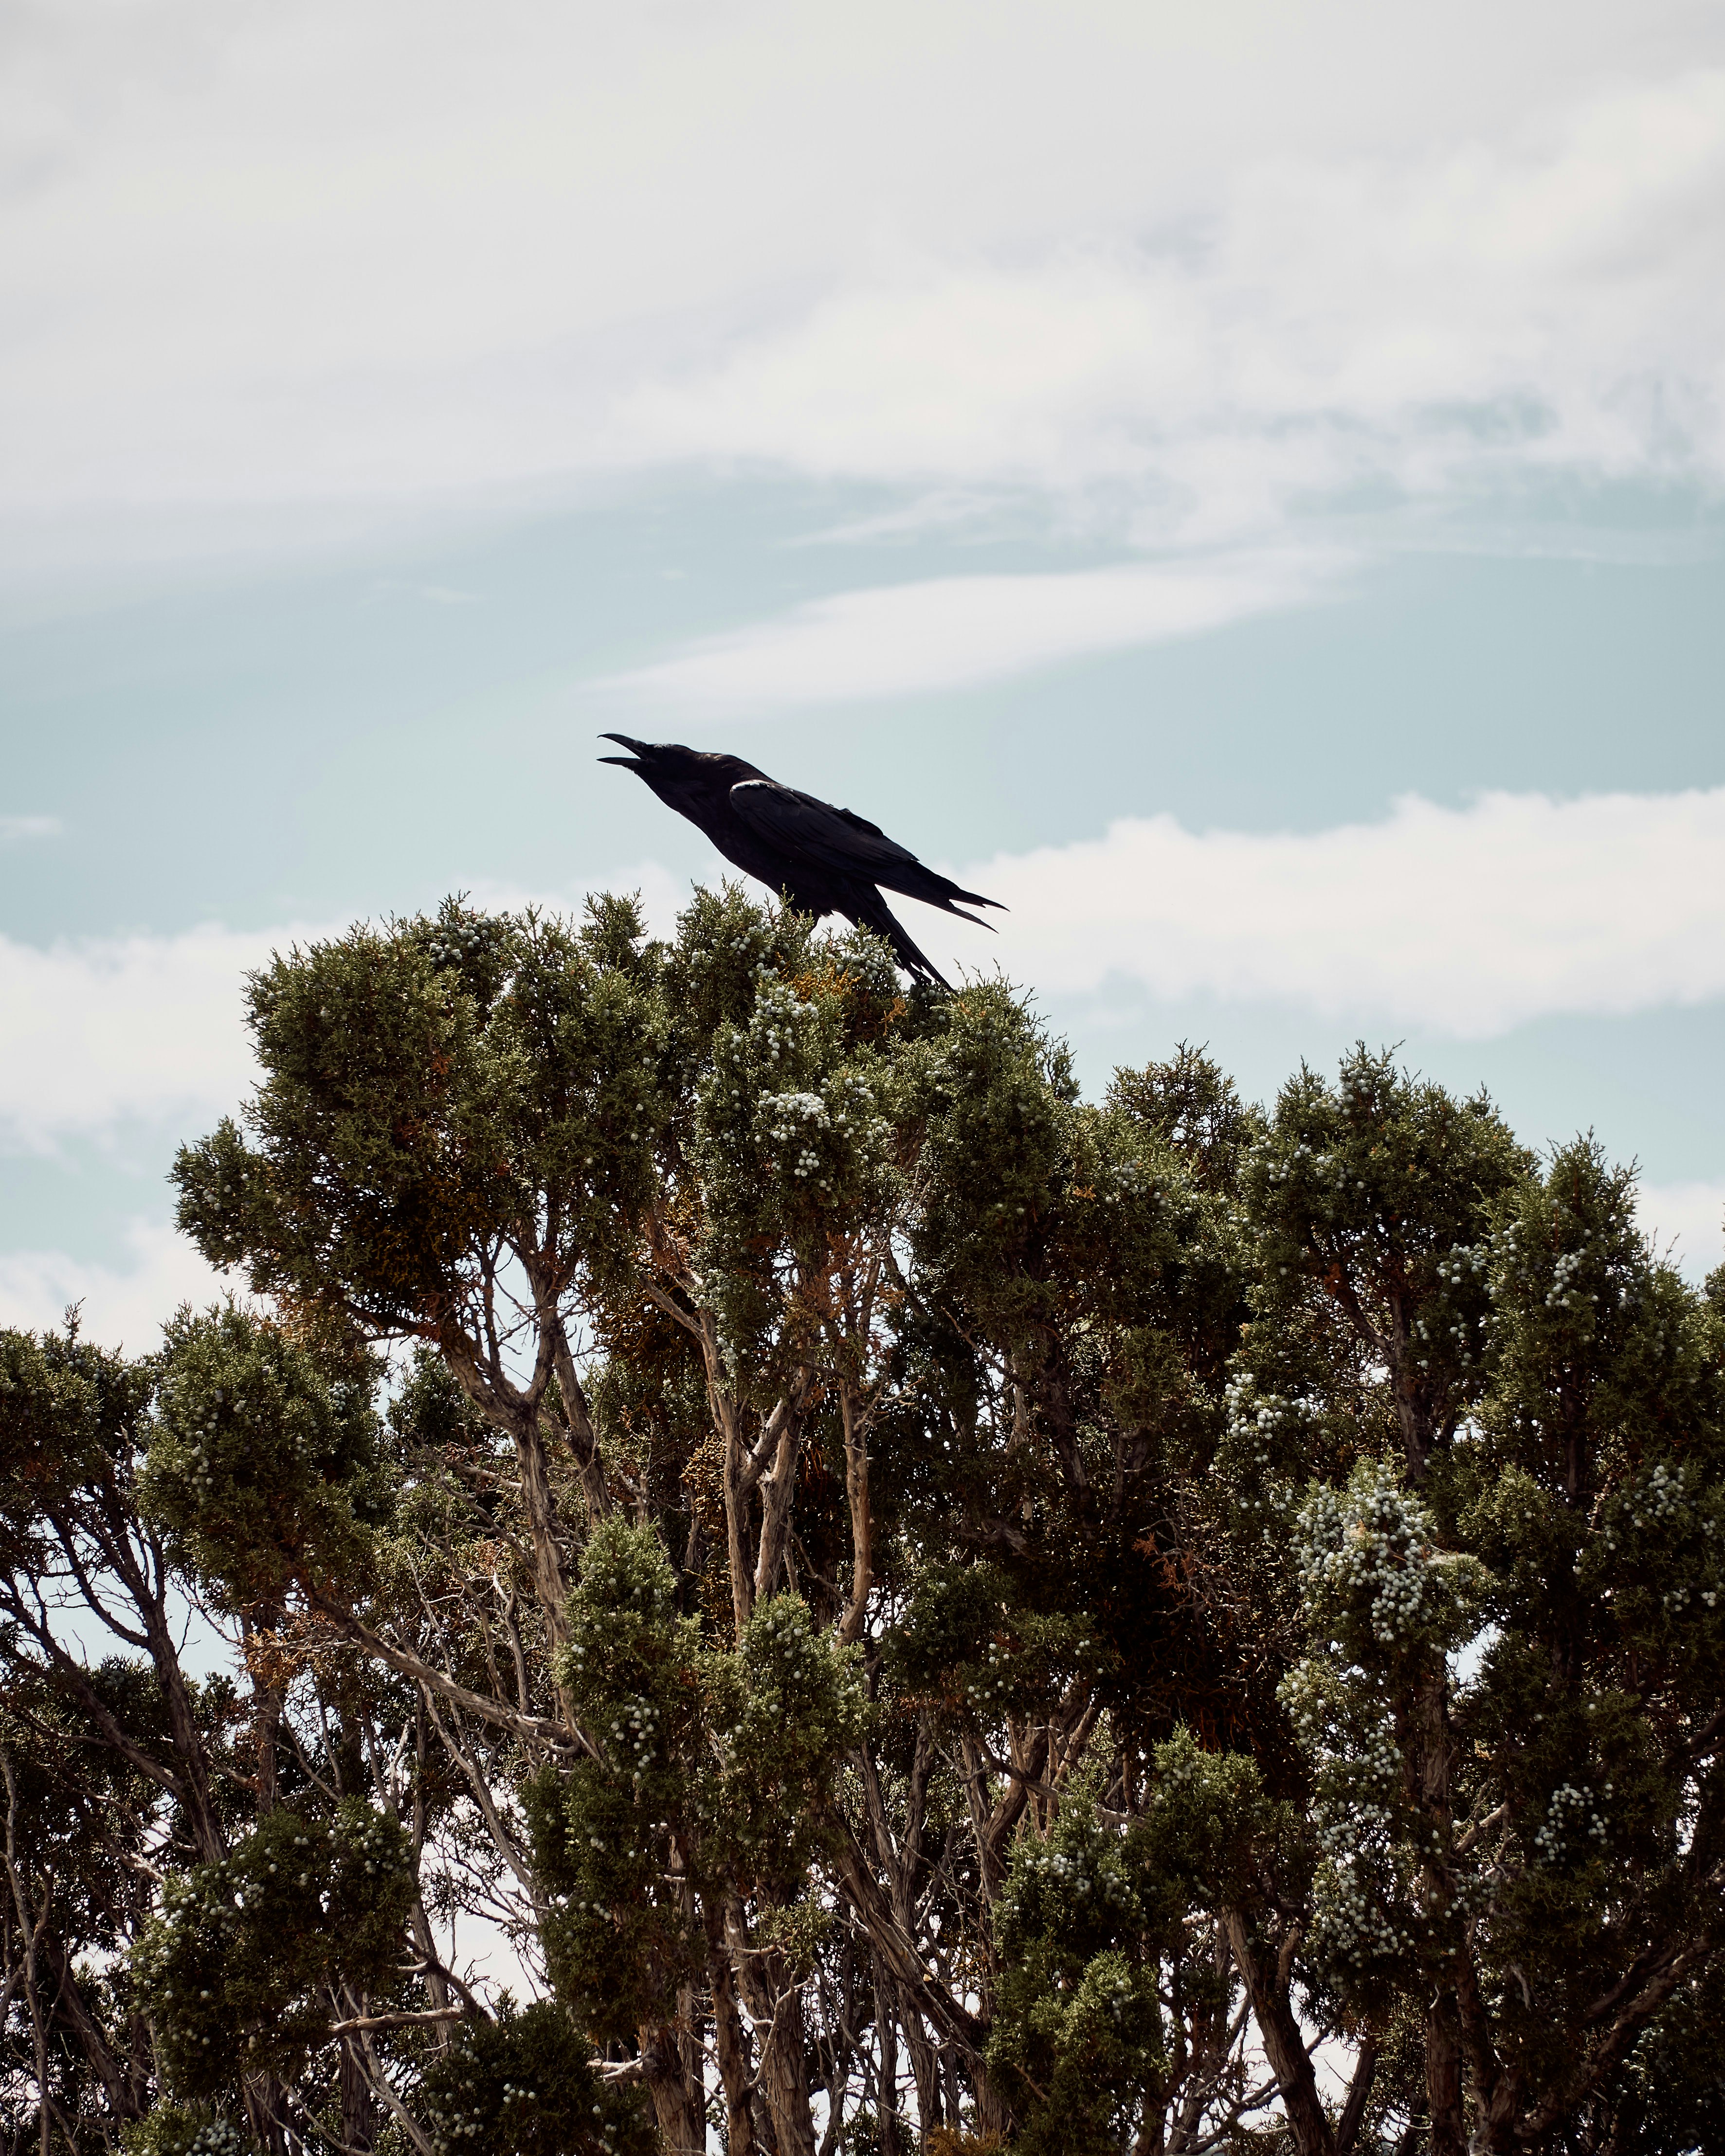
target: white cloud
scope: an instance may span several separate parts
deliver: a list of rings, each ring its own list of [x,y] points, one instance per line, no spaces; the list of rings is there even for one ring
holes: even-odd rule
[[[1228,557],[1189,564],[1141,564],[1063,573],[955,577],[847,592],[806,604],[787,615],[706,642],[683,654],[598,686],[725,709],[883,697],[995,679],[1063,660],[1187,635],[1301,601],[1333,583],[1347,557],[1313,551]]]
[[[622,11],[593,0],[513,0],[503,16],[432,0],[266,8],[217,0],[141,0],[125,9],[14,9],[0,31],[0,227],[8,259],[3,503],[20,511],[405,495],[696,458],[736,458],[919,485],[1097,489],[1151,538],[1267,531],[1310,497],[1380,480],[1424,495],[1528,465],[1719,476],[1725,319],[1725,18],[1681,0],[1531,0],[1522,8],[1324,0],[1293,10],[1254,0],[999,0],[813,12],[784,0],[657,1]]]
[[[1491,141],[1424,146],[1411,154],[1352,155],[1344,134],[1328,157],[1248,156],[1172,241],[1128,229],[1005,261],[919,254],[857,280],[678,382],[645,384],[624,407],[643,448],[780,459],[808,469],[879,480],[1012,484],[1126,493],[1143,536],[1203,541],[1270,528],[1297,506],[1381,482],[1425,499],[1554,467],[1603,475],[1724,476],[1725,71],[1703,69],[1599,95]]]
[[[1725,1260],[1725,1182],[1691,1182],[1642,1186],[1638,1195],[1638,1214],[1641,1228],[1651,1235],[1661,1255],[1667,1254],[1690,1276],[1699,1281]]]
[[[178,936],[63,941],[44,949],[0,937],[0,1147],[41,1152],[69,1137],[107,1137],[123,1122],[217,1117],[242,1106],[259,1075],[245,1025],[245,977],[281,952],[341,931],[292,924],[247,933],[209,925]],[[659,864],[644,861],[623,869],[593,888],[640,891],[652,930],[667,933],[687,894]],[[584,891],[548,894],[488,886],[476,892],[480,903],[497,909],[532,905],[579,917]]]
[[[1290,1005],[1480,1038],[1558,1012],[1615,1015],[1725,996],[1725,788],[1673,794],[1597,796],[1561,803],[1537,795],[1488,794],[1463,810],[1404,798],[1383,821],[1302,834],[1187,831],[1171,817],[1119,821],[1100,839],[976,864],[961,871],[965,884],[1009,905],[996,950],[1007,973],[1056,993],[1095,993],[1112,978],[1136,983],[1159,996]],[[918,915],[940,963],[977,963],[976,942]]]
[[[26,1250],[0,1253],[0,1326],[23,1330],[60,1329],[69,1305],[81,1305],[80,1322],[85,1336],[100,1345],[142,1356],[159,1346],[160,1327],[183,1302],[205,1307],[236,1285],[209,1267],[189,1241],[169,1226],[134,1219],[125,1232],[131,1265],[117,1267],[88,1262],[58,1251]]]
[[[50,838],[59,834],[63,826],[58,818],[44,815],[0,815],[0,846],[25,840]]]
[[[172,938],[146,936],[59,943],[45,951],[0,937],[0,1141],[39,1149],[64,1135],[100,1132],[128,1117],[162,1117],[190,1109],[221,1113],[236,1106],[254,1081],[255,1067],[243,1022],[243,976],[295,937],[294,929],[245,935],[206,927]]]

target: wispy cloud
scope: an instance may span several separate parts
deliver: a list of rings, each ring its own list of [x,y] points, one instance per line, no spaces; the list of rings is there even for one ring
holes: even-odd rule
[[[49,839],[60,834],[63,826],[59,818],[45,815],[0,815],[0,845],[29,840]]]
[[[1661,1256],[1668,1256],[1693,1278],[1701,1279],[1725,1260],[1725,1180],[1642,1185],[1638,1194],[1638,1219]]]
[[[1614,1015],[1725,997],[1725,788],[1671,794],[1597,796],[1561,803],[1538,795],[1489,794],[1460,810],[1404,798],[1383,821],[1296,834],[1186,830],[1171,818],[1120,820],[1102,839],[971,865],[964,880],[1012,908],[1000,921],[999,958],[1009,973],[1058,993],[1094,993],[1115,978],[1170,998],[1205,995],[1485,1038],[1558,1012]],[[941,926],[929,938],[955,963],[976,963],[976,942],[964,947]]]
[[[1172,241],[1130,230],[994,261],[918,250],[823,295],[794,320],[734,342],[711,364],[633,391],[623,408],[644,449],[779,459],[806,470],[947,486],[1026,485],[1105,496],[1146,537],[1202,542],[1272,529],[1297,508],[1374,487],[1428,502],[1561,470],[1633,477],[1725,475],[1725,418],[1717,357],[1725,317],[1725,70],[1701,69],[1527,116],[1497,136],[1394,155],[1352,151],[1339,135],[1328,154],[1245,155]]]
[[[0,1142],[34,1150],[50,1147],[62,1136],[100,1132],[130,1118],[161,1117],[188,1110],[221,1113],[237,1104],[254,1079],[255,1067],[243,1022],[243,976],[293,939],[294,930],[245,935],[207,927],[183,935],[68,942],[43,950],[0,937]]]
[[[377,498],[719,459],[879,480],[925,504],[1017,487],[1105,503],[1117,529],[1158,544],[1272,535],[1316,499],[1435,498],[1547,470],[1717,480],[1725,470],[1725,35],[1691,0],[1534,0],[1511,12],[1480,0],[1424,11],[1337,0],[1283,12],[1237,0],[1197,9],[1022,2],[1011,14],[960,0],[935,24],[910,0],[818,19],[789,0],[734,0],[677,17],[524,0],[502,38],[490,19],[441,0],[249,11],[189,0],[129,11],[17,10],[0,34],[0,116],[20,174],[3,200],[11,304],[30,332],[9,343],[0,413],[0,508]]]
[[[259,1075],[245,1024],[245,977],[279,952],[341,932],[324,926],[287,925],[246,933],[209,925],[180,935],[65,940],[43,949],[0,936],[0,1148],[45,1152],[70,1139],[104,1139],[127,1123],[209,1121],[242,1106]],[[669,933],[687,890],[656,862],[631,864],[605,880],[604,888],[639,891],[653,931]],[[551,893],[482,884],[474,892],[478,902],[497,910],[534,906],[579,917],[586,892],[579,887]]]
[[[1348,563],[1341,553],[1311,550],[1224,557],[1189,564],[1145,563],[1061,573],[944,578],[842,593],[698,645],[680,655],[595,685],[600,689],[728,710],[888,697],[997,679],[1062,660],[1192,634],[1305,600],[1333,587]]]
[[[374,600],[408,598],[440,607],[466,607],[482,603],[480,593],[458,588],[435,584],[418,583],[398,578],[377,579],[371,587],[369,597]]]
[[[87,1261],[58,1250],[16,1250],[0,1253],[0,1326],[33,1331],[61,1327],[69,1306],[80,1305],[80,1325],[87,1337],[109,1348],[123,1348],[134,1355],[152,1352],[159,1344],[161,1327],[183,1302],[207,1306],[236,1285],[207,1265],[191,1243],[167,1224],[132,1220],[125,1232],[127,1263],[111,1265]]]

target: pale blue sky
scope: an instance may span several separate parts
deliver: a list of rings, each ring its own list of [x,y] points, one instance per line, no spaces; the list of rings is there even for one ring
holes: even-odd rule
[[[300,19],[148,0],[106,18],[49,7],[13,28],[9,136],[30,174],[0,196],[18,318],[0,448],[0,1317],[37,1321],[72,1292],[138,1345],[162,1298],[202,1286],[167,1234],[166,1161],[244,1086],[238,975],[285,933],[427,906],[450,888],[571,903],[595,883],[641,884],[660,915],[715,863],[699,837],[597,756],[602,726],[734,748],[1012,897],[1002,937],[940,936],[942,961],[1007,965],[1074,1040],[1086,1077],[1203,1039],[1257,1095],[1363,1034],[1455,1086],[1490,1085],[1532,1140],[1588,1126],[1645,1166],[1652,1214],[1692,1265],[1717,1255],[1725,1158],[1716,1075],[1725,1042],[1725,37],[1717,10],[1529,6],[1482,80],[1469,45],[1501,13],[1319,6],[1294,42],[1279,11],[1035,7],[842,17],[760,6],[609,14],[521,4],[484,35],[457,12],[311,7]]]

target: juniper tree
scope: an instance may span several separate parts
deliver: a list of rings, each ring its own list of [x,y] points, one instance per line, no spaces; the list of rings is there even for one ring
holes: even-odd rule
[[[614,899],[577,924],[445,909],[280,957],[250,990],[263,1081],[251,1106],[178,1162],[182,1223],[259,1301],[172,1325],[160,1358],[95,1366],[80,1342],[20,1343],[8,1441],[13,1659],[109,1774],[143,1777],[154,1840],[106,1964],[135,2035],[135,2142],[164,2156],[239,2133],[424,2150],[867,2149],[1208,2148],[1694,2149],[1707,2145],[1720,1969],[1720,1313],[1640,1240],[1630,1183],[1584,1144],[1537,1162],[1484,1101],[1456,1101],[1362,1051],[1331,1085],[1306,1071],[1263,1114],[1187,1050],[1083,1099],[1063,1048],[1002,982],[903,993],[883,947],[720,893],[699,894],[667,942]],[[75,1578],[108,1504],[156,1601],[194,1598],[241,1650],[241,1684],[196,1683],[147,1654],[106,1676],[26,1623],[32,1564]],[[441,1927],[471,1910],[507,1933],[538,2001],[487,2000],[445,1963]],[[47,1707],[29,1709],[28,1771],[58,1742]],[[319,1937],[332,1894],[352,1904],[351,1936]]]
[[[1253,1315],[1234,1365],[1229,1434],[1218,1464],[1242,1568],[1256,1569],[1291,1658],[1282,1690],[1305,1775],[1306,1865],[1278,1875],[1282,1943],[1313,2020],[1356,2032],[1362,2115],[1381,2058],[1370,2113],[1438,2153],[1530,2146],[1663,2149],[1717,2073],[1686,2035],[1717,1979],[1725,1934],[1725,1845],[1722,1845],[1725,1486],[1720,1280],[1700,1294],[1656,1260],[1635,1222],[1633,1180],[1583,1139],[1539,1168],[1482,1101],[1460,1103],[1361,1052],[1332,1089],[1307,1073],[1289,1087],[1242,1180],[1259,1250]],[[1660,2087],[1650,2062],[1682,2058],[1686,2069]]]
[[[440,1885],[425,1843],[446,1804],[432,1753],[409,1790],[387,1751],[420,1725],[415,1701],[384,1669],[304,1649],[259,1532],[267,1519],[300,1553],[353,1548],[353,1507],[378,1505],[370,1377],[362,1361],[297,1347],[281,1327],[226,1314],[174,1324],[162,1356],[130,1363],[69,1335],[0,1335],[0,1661],[5,1671],[0,1770],[6,1804],[7,1893],[0,1900],[6,2020],[0,2107],[12,2146],[44,2145],[182,2156],[187,2149],[281,2151],[315,2126],[346,2148],[369,2148],[387,2112],[382,2086],[450,1999],[425,1908]],[[188,1666],[185,1636],[200,1607],[236,1649],[233,1673]],[[186,1514],[198,1492],[209,1500],[190,1534]],[[258,1594],[278,1621],[260,1625]]]
[[[416,1682],[476,1786],[499,1779],[529,1801],[484,1800],[502,1859],[551,1907],[543,1932],[580,2025],[633,2051],[672,2147],[699,2142],[708,2096],[691,2030],[708,2029],[734,2137],[759,2080],[763,2142],[811,2148],[811,2062],[842,2115],[857,2087],[886,2144],[944,2121],[1007,2122],[986,2063],[996,1958],[990,1917],[1021,1821],[1047,1820],[1112,1702],[1132,1778],[1183,1704],[1212,1733],[1244,1727],[1254,1686],[1229,1665],[1220,1602],[1167,1558],[1185,1532],[1184,1489],[1220,1430],[1223,1375],[1244,1286],[1228,1204],[1158,1119],[1155,1086],[1086,1108],[1060,1050],[1002,984],[904,997],[887,952],[865,935],[832,938],[728,893],[698,896],[670,946],[649,945],[626,906],[605,901],[580,927],[445,912],[283,958],[254,983],[253,1018],[266,1076],[252,1111],[181,1159],[182,1219],[214,1258],[244,1264],[255,1291],[420,1354],[395,1427],[420,1463],[404,1486],[415,1581],[438,1586],[436,1651],[419,1616],[376,1620],[301,1563],[304,1609]],[[667,1790],[634,1855],[603,1834],[607,1864],[665,1868],[678,1884],[657,1918],[638,1892],[597,1897],[557,1824],[632,1780],[573,1657],[574,1611],[601,1590],[582,1568],[620,1512],[656,1535],[681,1621],[742,1671],[788,1596],[857,1664],[873,1712],[837,1775],[774,1777],[770,1745],[745,1753],[734,1815],[759,1814],[751,1847],[713,1822],[673,1827]],[[440,1480],[497,1473],[500,1442],[515,1465],[487,1540],[523,1530],[507,1565],[514,1684],[485,1682],[442,1517],[419,1545]],[[600,1917],[640,1941],[632,1974],[610,1957],[602,1996],[571,1942]],[[681,1779],[723,1777],[723,1725],[684,1727]],[[762,1869],[762,1847],[799,1848],[805,1813],[816,1825],[803,1859]],[[955,1594],[969,1610],[955,1640],[941,1612]]]

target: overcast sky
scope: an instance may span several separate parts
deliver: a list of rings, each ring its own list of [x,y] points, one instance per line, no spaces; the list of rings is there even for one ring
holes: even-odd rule
[[[1692,1271],[1719,1260],[1725,1199],[1725,11],[1715,4],[1056,5],[440,4],[440,0],[51,0],[0,16],[0,1322],[44,1322],[81,1294],[92,1328],[142,1349],[172,1301],[210,1285],[168,1227],[171,1152],[244,1096],[240,977],[284,939],[472,892],[569,905],[596,885],[639,886],[663,921],[713,856],[623,773],[594,764],[602,727],[734,747],[785,779],[840,798],[1012,906],[999,933],[913,922],[942,965],[1004,965],[1074,1040],[1086,1079],[1205,1040],[1256,1096],[1362,1036],[1460,1088],[1488,1085],[1533,1142],[1588,1128],[1644,1168],[1646,1214]]]

